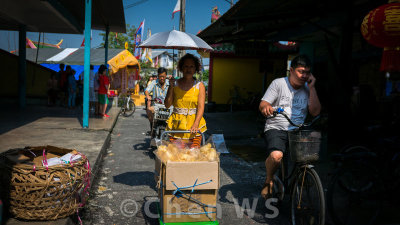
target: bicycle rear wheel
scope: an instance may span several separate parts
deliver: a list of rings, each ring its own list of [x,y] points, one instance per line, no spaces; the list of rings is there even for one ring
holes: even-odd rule
[[[327,195],[327,203],[330,216],[336,225],[370,225],[375,223],[378,215],[379,215],[382,202],[379,193],[381,181],[376,177],[376,173],[372,167],[359,163],[355,163],[350,167],[343,167],[335,174],[330,183]]]
[[[123,113],[124,116],[127,117],[131,116],[135,112],[136,106],[133,100],[131,98],[128,103],[125,107],[126,107]]]
[[[325,225],[325,202],[323,188],[319,176],[313,168],[303,167],[299,171],[295,179],[292,190],[291,195],[291,220],[293,225]]]

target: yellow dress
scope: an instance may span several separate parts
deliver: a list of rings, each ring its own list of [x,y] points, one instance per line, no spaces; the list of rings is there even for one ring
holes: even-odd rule
[[[173,90],[173,94],[174,98],[173,103],[173,112],[167,121],[167,126],[166,130],[190,130],[195,121],[197,108],[198,104],[199,88],[199,82],[196,82],[194,86],[190,90],[186,91],[183,90],[176,85]],[[201,134],[195,134],[185,133],[183,134],[171,134],[174,138],[187,139],[191,139]],[[207,130],[206,123],[203,117],[202,117],[199,123],[199,130],[204,133]]]

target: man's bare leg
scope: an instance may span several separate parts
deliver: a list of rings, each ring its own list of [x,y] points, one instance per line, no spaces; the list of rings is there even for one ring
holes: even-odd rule
[[[265,162],[266,168],[266,179],[263,188],[261,192],[262,197],[265,198],[269,197],[268,195],[272,194],[273,180],[274,175],[280,164],[283,156],[283,152],[277,150],[276,151],[272,151],[269,156],[266,160]]]
[[[146,111],[146,113],[150,123],[150,129],[151,127],[150,131],[151,133],[153,123],[154,113],[154,108],[150,106],[149,105]]]
[[[95,103],[95,115],[99,115],[100,113],[100,106],[98,105],[100,105],[97,100]]]

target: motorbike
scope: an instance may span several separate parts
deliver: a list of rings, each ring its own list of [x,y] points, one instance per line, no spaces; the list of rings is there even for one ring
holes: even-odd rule
[[[152,147],[156,147],[156,140],[154,139],[159,139],[161,138],[161,134],[164,132],[167,125],[166,121],[167,121],[172,112],[172,105],[168,110],[164,105],[164,103],[162,99],[157,98],[153,100],[150,101],[155,102],[153,106],[155,111],[152,123],[151,138],[150,146]]]

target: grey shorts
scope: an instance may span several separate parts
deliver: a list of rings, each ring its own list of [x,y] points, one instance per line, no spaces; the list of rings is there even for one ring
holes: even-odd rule
[[[267,149],[267,158],[271,152],[277,150],[282,152],[285,153],[287,148],[288,148],[288,132],[283,130],[270,129],[272,130],[266,130],[264,137],[266,143]]]

